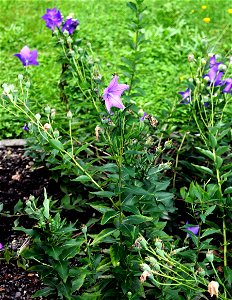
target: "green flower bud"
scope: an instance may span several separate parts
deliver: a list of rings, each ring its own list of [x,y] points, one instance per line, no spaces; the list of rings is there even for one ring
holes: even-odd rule
[[[57,138],[59,137],[59,132],[56,128],[53,133],[54,137]]]
[[[44,110],[46,114],[50,114],[51,110],[52,109],[48,106],[47,105],[44,109]]]
[[[206,254],[206,258],[209,262],[213,262],[214,258],[214,256],[213,251],[208,251]]]
[[[38,122],[41,118],[41,116],[38,112],[35,116],[35,117]]]
[[[26,88],[28,88],[29,90],[30,86],[30,82],[28,80],[25,84]]]
[[[68,119],[72,119],[72,112],[70,111],[67,112],[67,117]]]
[[[22,81],[24,77],[22,76],[24,75],[20,74],[19,73],[18,78],[21,82]]]
[[[88,226],[84,225],[81,230],[82,230],[82,231],[85,235],[87,232],[87,227]]]
[[[158,249],[162,249],[162,247],[163,245],[161,240],[157,239],[156,238],[155,245]]]

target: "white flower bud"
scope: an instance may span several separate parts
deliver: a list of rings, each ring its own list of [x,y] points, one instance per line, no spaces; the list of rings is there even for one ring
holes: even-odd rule
[[[221,64],[218,66],[218,70],[221,71],[226,71],[227,67],[225,66],[227,65]]]
[[[28,80],[25,84],[26,88],[28,88],[29,90],[30,86],[30,82]]]
[[[208,57],[210,58],[214,56],[214,54],[212,53],[208,53]]]
[[[195,60],[195,58],[193,54],[189,54],[188,57],[188,61],[190,62],[194,62]]]
[[[218,296],[219,283],[215,281],[211,281],[210,283],[209,281],[208,288],[208,292],[209,292],[211,297],[213,297],[215,294],[217,298]]]
[[[207,62],[203,57],[201,60],[201,63],[202,65],[206,65],[206,61]]]
[[[70,111],[67,112],[67,117],[68,119],[72,119],[72,112]]]
[[[19,73],[18,78],[21,82],[22,81],[24,77],[22,76],[24,75],[20,74]]]
[[[51,125],[49,123],[45,123],[43,127],[44,130],[47,131],[51,128]]]
[[[205,76],[204,79],[204,81],[209,82],[210,80],[209,76]]]
[[[35,116],[35,117],[38,122],[41,118],[41,116],[38,112]]]

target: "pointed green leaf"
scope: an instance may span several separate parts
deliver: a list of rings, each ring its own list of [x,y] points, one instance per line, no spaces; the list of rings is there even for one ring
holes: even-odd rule
[[[214,175],[212,170],[207,167],[197,165],[193,164],[192,164],[196,169],[203,173],[205,173],[209,174],[213,176]]]
[[[62,143],[58,140],[54,139],[50,139],[49,141],[52,146],[56,149],[59,150],[63,150],[64,148]]]
[[[105,241],[103,240],[110,235],[111,235],[116,232],[116,229],[108,228],[103,230],[100,233],[94,237],[94,239],[90,245],[92,246]]]
[[[107,211],[103,216],[101,221],[101,225],[105,225],[109,220],[113,218],[119,214],[117,211]]]
[[[125,223],[123,224],[127,223],[136,225],[146,222],[152,221],[153,219],[152,217],[148,217],[141,215],[131,215],[133,216],[129,216],[125,218],[124,218],[122,223]]]

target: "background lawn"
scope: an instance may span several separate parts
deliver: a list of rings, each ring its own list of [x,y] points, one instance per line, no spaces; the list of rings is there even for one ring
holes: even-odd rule
[[[121,58],[126,55],[129,50],[127,43],[128,30],[127,29],[130,17],[130,10],[126,5],[127,0],[76,0],[50,1],[0,0],[1,24],[0,40],[1,48],[1,76],[0,83],[17,83],[17,75],[23,72],[21,62],[12,54],[19,53],[23,46],[27,45],[32,49],[37,49],[39,54],[38,59],[40,66],[31,68],[32,79],[31,104],[38,113],[45,104],[62,108],[60,103],[57,82],[60,70],[60,65],[56,63],[59,54],[57,48],[53,46],[54,41],[51,37],[51,30],[45,27],[45,23],[41,18],[47,8],[57,7],[65,17],[71,12],[80,22],[77,36],[91,43],[94,53],[100,58],[103,75],[108,83],[113,72],[122,73],[119,67]],[[177,102],[179,98],[177,92],[185,89],[185,83],[191,75],[188,65],[187,58],[188,54],[193,53],[196,58],[205,56],[209,52],[219,53],[223,56],[231,56],[231,41],[232,14],[229,14],[228,9],[232,7],[230,0],[193,1],[183,0],[170,0],[166,3],[158,0],[146,0],[147,10],[144,17],[147,24],[144,31],[147,41],[144,47],[145,55],[142,64],[138,70],[141,81],[141,87],[146,91],[146,96],[137,100],[143,109],[159,116],[161,108]],[[9,137],[14,137],[22,135],[22,128],[24,121],[20,116],[14,117],[0,109],[0,138]],[[202,21],[204,17],[209,17],[212,21],[207,24]],[[208,6],[203,10],[202,5]],[[124,80],[122,74],[120,81]]]

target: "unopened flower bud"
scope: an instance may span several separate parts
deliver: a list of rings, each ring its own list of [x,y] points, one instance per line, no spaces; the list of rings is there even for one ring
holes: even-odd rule
[[[199,267],[198,274],[203,277],[204,277],[206,273],[204,269],[200,268]]]
[[[19,73],[18,78],[21,82],[22,81],[24,77],[22,76],[24,75],[20,74]]]
[[[195,58],[193,54],[189,54],[188,57],[188,61],[191,62],[195,61]]]
[[[196,84],[200,84],[201,82],[201,81],[198,77],[195,79],[196,83]]]
[[[156,251],[157,254],[162,257],[165,257],[164,251],[161,249],[157,248]]]
[[[170,149],[172,146],[172,140],[169,140],[164,143],[164,148],[166,149]]]
[[[44,109],[44,110],[46,114],[50,114],[51,110],[52,109],[48,106],[47,105]]]
[[[215,281],[211,281],[210,283],[209,281],[208,288],[208,292],[209,292],[211,297],[213,297],[215,294],[217,298],[218,296],[219,283]]]
[[[68,119],[72,119],[72,112],[70,111],[67,112],[67,117]]]
[[[221,64],[218,66],[218,70],[221,71],[226,71],[227,67],[225,66],[227,65]]]
[[[66,30],[64,30],[63,35],[67,37],[69,36],[69,32]]]
[[[210,80],[209,76],[205,76],[204,79],[204,81],[209,82]]]
[[[163,240],[157,239],[156,238],[155,245],[158,249],[162,249],[163,246],[162,241]]]
[[[47,131],[51,128],[51,125],[49,123],[45,123],[43,127],[44,130]]]
[[[54,137],[57,138],[59,137],[59,132],[56,128],[53,133]]]
[[[41,118],[41,116],[38,112],[35,116],[35,117],[38,122]]]
[[[87,227],[88,226],[84,225],[81,230],[82,230],[82,231],[85,235],[87,232]]]
[[[145,263],[141,264],[140,266],[143,271],[147,271],[150,272],[151,270],[149,265]]]
[[[214,54],[212,53],[208,53],[208,57],[210,58],[214,56]]]
[[[221,55],[220,54],[216,54],[215,57],[216,59],[220,59]]]
[[[214,258],[214,256],[213,251],[209,251],[206,253],[206,257],[209,262],[213,262]]]
[[[144,271],[143,272],[140,277],[140,281],[141,283],[145,282],[147,277],[151,275],[151,273],[146,270]]]
[[[189,82],[193,82],[193,78],[189,78],[188,80]]]
[[[201,60],[201,64],[204,65],[206,65],[207,61],[203,58]]]
[[[30,86],[30,82],[28,80],[25,84],[26,88],[28,88],[29,90]]]
[[[70,44],[72,44],[73,41],[71,37],[69,35],[67,38],[67,42]],[[75,52],[73,50],[70,50],[70,52],[72,51]]]

